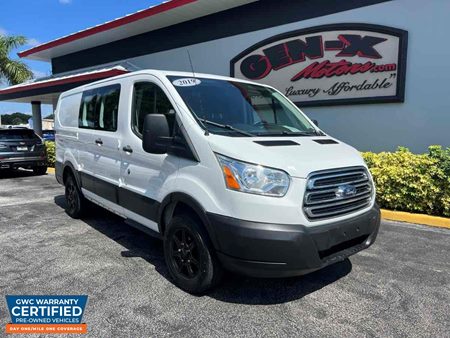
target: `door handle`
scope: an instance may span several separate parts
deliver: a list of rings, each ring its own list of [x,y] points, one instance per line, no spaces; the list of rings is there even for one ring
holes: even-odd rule
[[[126,146],[121,149],[125,152],[129,153],[133,153],[133,149],[128,145]]]
[[[95,142],[96,144],[100,146],[101,145],[103,145],[103,141],[99,138],[100,139],[96,139]]]

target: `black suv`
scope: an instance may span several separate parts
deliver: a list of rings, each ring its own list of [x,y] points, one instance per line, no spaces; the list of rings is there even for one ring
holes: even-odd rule
[[[0,129],[0,170],[5,169],[15,169],[19,168],[32,169],[35,174],[40,175],[44,175],[47,170],[47,156],[44,141],[30,129],[18,129]]]

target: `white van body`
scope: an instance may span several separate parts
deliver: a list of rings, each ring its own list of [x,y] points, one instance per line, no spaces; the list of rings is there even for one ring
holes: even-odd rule
[[[67,176],[72,176],[83,197],[129,220],[155,232],[165,239],[168,226],[175,214],[190,214],[203,230],[202,236],[206,237],[213,255],[219,263],[229,269],[253,276],[276,277],[304,274],[341,260],[371,245],[377,236],[380,220],[372,179],[364,161],[355,149],[325,134],[297,108],[286,107],[288,99],[273,88],[222,76],[151,70],[144,70],[96,82],[66,92],[61,95],[56,110],[56,175],[59,182],[66,185]],[[206,116],[197,116],[192,107],[214,106],[214,101],[220,100],[214,91],[217,82],[217,88],[233,86],[229,91],[240,92],[250,105],[262,111],[251,113],[258,118],[257,113],[269,116],[266,110],[273,110],[274,120],[284,110],[295,110],[299,120],[308,127],[307,132],[256,133],[235,131],[231,125],[214,126],[229,112],[215,111]],[[161,108],[177,129],[178,146],[162,154],[145,152],[143,145],[143,106],[154,114]],[[268,91],[282,103],[272,100],[272,107],[255,102],[266,98],[250,92],[255,88]],[[260,120],[252,125],[264,131],[270,130],[268,121]],[[188,91],[191,99],[188,104],[182,94]],[[233,176],[239,168],[243,168],[241,177]],[[181,281],[180,286],[192,292],[201,290],[185,287]],[[281,128],[275,120],[273,130]],[[270,181],[269,187],[257,188]],[[217,120],[205,122],[207,116]]]

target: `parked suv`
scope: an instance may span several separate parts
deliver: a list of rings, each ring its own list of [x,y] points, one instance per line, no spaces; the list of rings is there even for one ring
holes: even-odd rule
[[[39,136],[35,134],[33,130],[22,128],[13,128],[11,129],[0,129],[0,169],[15,169],[19,168],[32,169],[35,174],[42,175],[46,173],[47,169],[47,161],[45,145],[43,141]]]
[[[87,199],[123,217],[129,224],[153,233],[163,239],[165,259],[171,276],[179,287],[193,293],[202,292],[219,282],[222,268],[253,276],[280,277],[305,274],[342,260],[370,246],[375,241],[380,223],[380,213],[375,201],[375,190],[371,176],[358,151],[324,133],[287,98],[274,88],[232,78],[201,74],[145,70],[104,80],[68,91],[61,95],[56,110],[56,178],[65,188],[67,212],[72,217],[80,217],[85,210]]]

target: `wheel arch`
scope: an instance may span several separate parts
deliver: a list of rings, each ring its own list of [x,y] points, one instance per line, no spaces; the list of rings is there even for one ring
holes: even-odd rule
[[[68,161],[66,161],[63,165],[63,173],[62,178],[64,186],[65,184],[67,179],[70,174],[74,176],[77,184],[80,189],[81,187],[81,181],[80,176],[72,163]]]
[[[206,211],[196,199],[187,194],[179,192],[174,192],[167,196],[160,205],[158,217],[158,226],[160,234],[164,236],[165,230],[167,226],[175,214],[186,212],[190,212],[193,216],[197,218],[203,227],[212,243],[215,248],[219,248],[218,247],[214,232]]]

